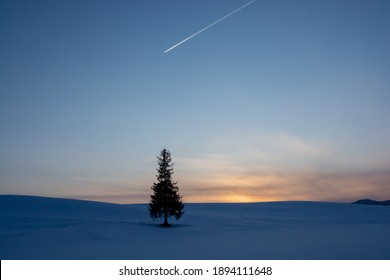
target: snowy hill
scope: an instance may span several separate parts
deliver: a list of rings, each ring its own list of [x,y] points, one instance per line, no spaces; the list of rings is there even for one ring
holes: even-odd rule
[[[390,200],[383,201],[379,201],[368,199],[363,199],[359,200],[352,203],[357,204],[376,205],[383,205],[387,206],[390,205]]]
[[[0,259],[7,259],[390,259],[390,207],[380,207],[368,205],[315,202],[283,202],[232,204],[186,204],[185,213],[182,219],[177,222],[172,219],[173,227],[163,228],[149,218],[147,205],[124,205],[76,200],[23,196],[0,195]]]

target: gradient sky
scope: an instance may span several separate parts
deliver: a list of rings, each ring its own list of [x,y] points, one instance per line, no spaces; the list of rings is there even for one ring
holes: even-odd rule
[[[259,0],[166,54],[165,50],[204,27],[248,2],[244,0],[215,0],[61,1],[0,0],[0,194],[23,194],[86,199],[123,203],[148,203],[157,168],[157,156],[164,147],[171,151],[175,167],[174,179],[178,182],[184,202],[232,202],[286,200],[351,201],[362,198],[390,199],[390,1],[300,0]]]

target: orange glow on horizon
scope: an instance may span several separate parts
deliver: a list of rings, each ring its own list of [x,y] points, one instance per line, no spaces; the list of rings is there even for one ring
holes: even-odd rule
[[[256,174],[218,174],[214,176],[207,176],[185,177],[179,180],[179,192],[183,197],[183,203],[240,203],[282,201],[321,201],[350,202],[365,198],[380,200],[387,200],[390,196],[390,189],[382,188],[390,179],[390,174],[386,172],[380,173],[342,173],[333,172],[324,173],[307,171],[303,172]],[[94,189],[94,196],[87,193],[71,196],[64,195],[63,197],[86,200],[99,201],[122,204],[145,204],[149,203],[151,192],[149,187],[144,187],[144,183],[137,183],[132,186],[117,188],[116,194],[114,186],[110,188],[103,186]]]

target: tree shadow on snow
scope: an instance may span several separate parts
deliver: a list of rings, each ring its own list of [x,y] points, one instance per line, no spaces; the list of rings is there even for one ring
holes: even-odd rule
[[[167,229],[171,229],[180,228],[189,227],[192,225],[184,224],[169,224],[168,226],[164,225],[161,223],[151,223],[141,222],[137,224],[141,226],[143,226],[156,228]]]

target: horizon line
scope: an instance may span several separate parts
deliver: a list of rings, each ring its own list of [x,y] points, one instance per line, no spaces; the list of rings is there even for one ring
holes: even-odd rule
[[[230,201],[211,201],[213,202],[207,201],[203,202],[197,201],[183,202],[183,204],[247,204],[266,203],[270,203],[293,202],[303,202],[326,203],[347,203],[347,204],[356,202],[360,200],[369,200],[379,202],[385,202],[390,200],[378,200],[367,198],[361,198],[354,201],[339,201],[317,200],[278,200],[256,201],[236,201],[238,202]],[[101,200],[72,197],[61,197],[40,195],[20,194],[0,194],[0,197],[10,196],[17,197],[27,197],[36,198],[51,199],[70,200],[79,201],[100,203],[120,205],[146,205],[150,203],[148,202],[121,203],[112,202]]]

